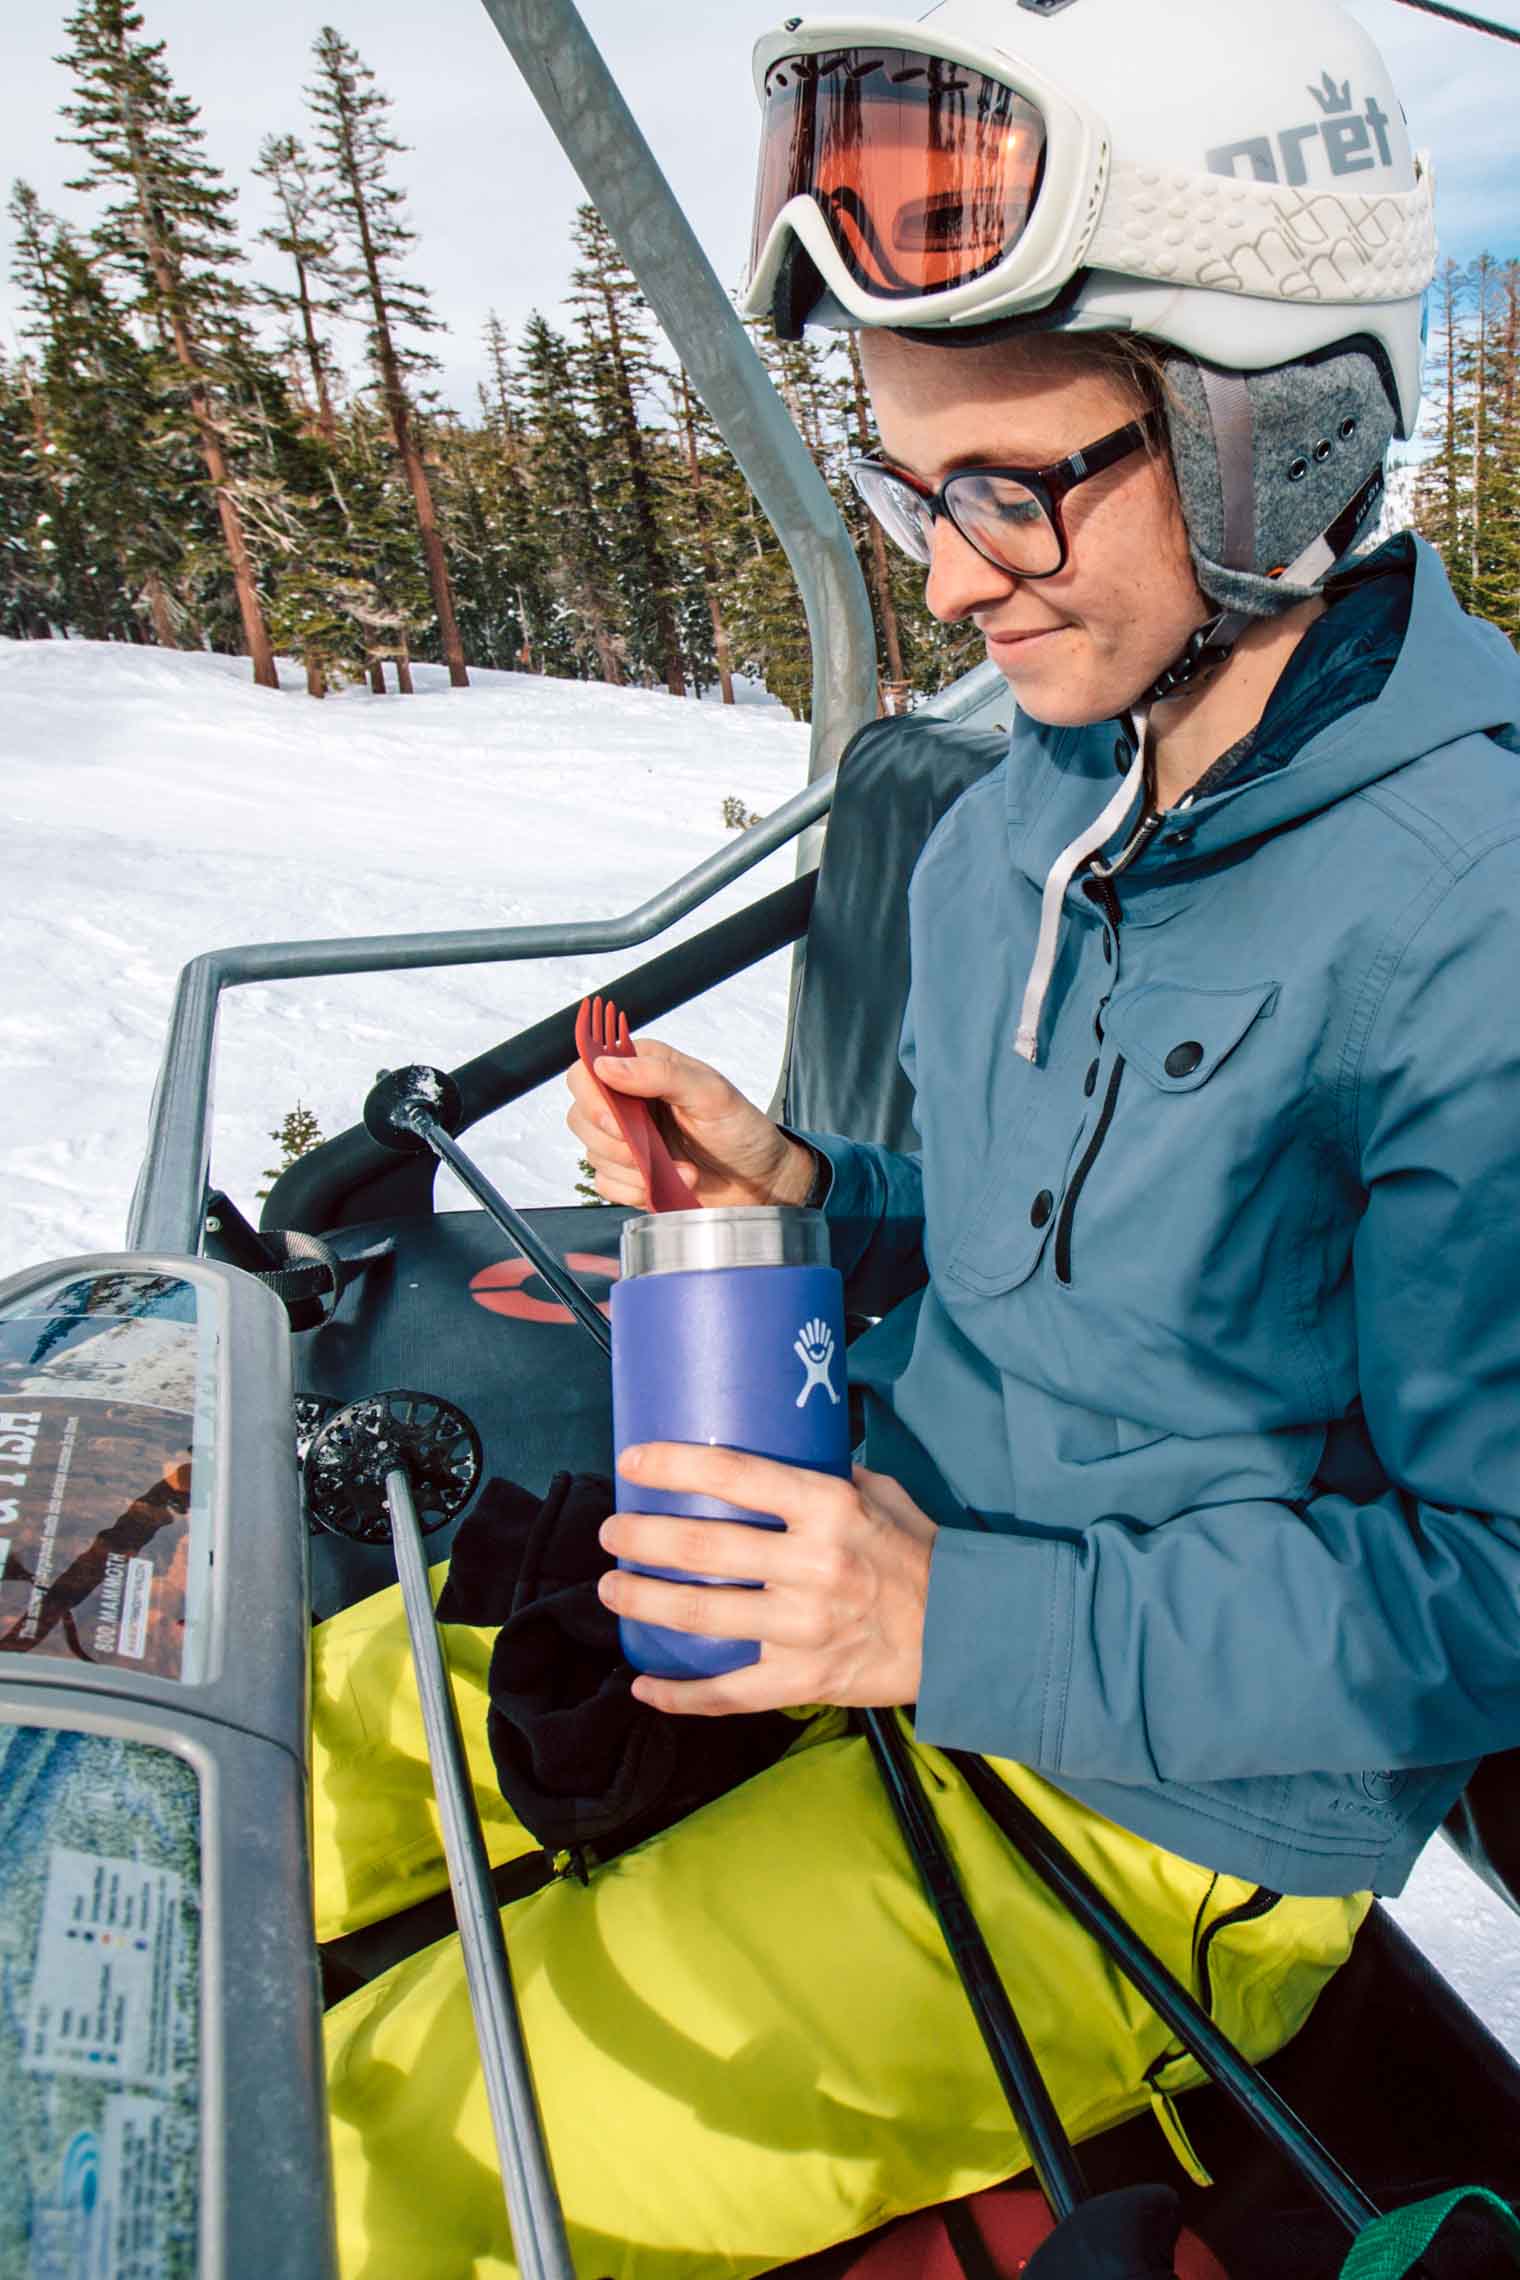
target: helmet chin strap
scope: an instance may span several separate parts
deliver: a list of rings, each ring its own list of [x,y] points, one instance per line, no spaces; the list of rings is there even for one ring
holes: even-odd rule
[[[1250,393],[1243,374],[1221,370],[1200,361],[1197,368],[1210,418],[1221,487],[1224,525],[1219,557],[1224,568],[1246,572],[1255,570],[1255,519],[1254,417]],[[1148,706],[1181,692],[1204,674],[1225,663],[1251,620],[1249,613],[1221,608],[1193,632],[1181,652],[1148,688],[1142,701]]]

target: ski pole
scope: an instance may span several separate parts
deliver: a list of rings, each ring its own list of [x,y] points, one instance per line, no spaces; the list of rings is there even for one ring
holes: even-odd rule
[[[610,1330],[596,1303],[452,1138],[461,1114],[459,1090],[448,1073],[421,1064],[385,1073],[366,1098],[362,1119],[372,1137],[401,1154],[430,1151],[451,1169],[607,1356],[612,1348]]]
[[[1173,2260],[1180,2230],[1180,2204],[1172,2188],[1149,2183],[1092,2197],[1079,2162],[962,1887],[900,1730],[891,1714],[871,1709],[862,1715],[866,1734],[890,1805],[937,1920],[1056,2227],[1028,2263],[1028,2280],[1173,2280]]]
[[[322,1526],[357,1541],[391,1540],[413,1661],[428,1764],[431,1771],[506,2211],[522,2280],[574,2280],[564,2224],[518,2012],[504,1936],[428,1581],[423,1534],[457,1516],[473,1496],[480,1474],[480,1442],[464,1413],[433,1396],[397,1388],[336,1408],[314,1435],[303,1460],[308,1508]]]
[[[386,1474],[385,1491],[417,1682],[427,1751],[435,1786],[467,1982],[513,2241],[523,2280],[574,2280],[563,2216],[548,2156],[480,1825],[474,1806],[457,1716],[438,1637],[418,1519],[407,1468],[399,1463]]]
[[[1017,1853],[1029,1864],[1134,1985],[1216,2084],[1227,2093],[1354,2236],[1379,2215],[1379,2209],[1333,2158],[1283,2098],[1220,2032],[1206,2012],[1132,1929],[1054,1835],[979,1755],[949,1749],[944,1754]]]
[[[1027,2146],[1038,2183],[1058,2221],[1089,2196],[1085,2177],[963,1890],[895,1720],[890,1714],[870,1709],[863,1714],[866,1735],[893,1813],[935,1914],[1005,2096]]]

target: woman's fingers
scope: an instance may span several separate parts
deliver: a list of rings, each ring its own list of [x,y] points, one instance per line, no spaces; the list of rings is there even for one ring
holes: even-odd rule
[[[729,1580],[762,1583],[773,1581],[795,1563],[784,1550],[787,1531],[722,1520],[617,1511],[603,1523],[599,1538],[604,1549],[644,1567],[676,1570]]]
[[[776,1662],[767,1657],[736,1672],[705,1680],[665,1680],[640,1674],[631,1687],[635,1698],[656,1709],[676,1715],[716,1717],[792,1706],[801,1699],[784,1653]]]
[[[565,1121],[570,1131],[582,1144],[595,1163],[599,1158],[620,1163],[632,1163],[632,1154],[611,1118],[603,1119],[574,1107],[567,1113]]]
[[[729,1639],[757,1639],[780,1646],[803,1648],[819,1646],[817,1617],[811,1605],[798,1594],[776,1587],[757,1590],[699,1583],[680,1583],[614,1569],[600,1579],[598,1590],[604,1604],[623,1617],[688,1635]]]
[[[828,1527],[828,1515],[842,1516],[855,1497],[851,1484],[828,1475],[736,1450],[673,1442],[652,1442],[623,1449],[616,1469],[628,1481],[668,1491],[711,1494],[742,1509],[778,1518],[793,1529],[815,1533]]]

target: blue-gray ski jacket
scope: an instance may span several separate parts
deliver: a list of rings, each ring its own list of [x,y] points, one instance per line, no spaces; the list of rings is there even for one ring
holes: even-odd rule
[[[1084,873],[1070,887],[1034,1066],[1012,1049],[1048,870],[1114,792],[1117,726],[1062,731],[1020,720],[1006,762],[957,801],[924,847],[909,892],[912,980],[900,1051],[917,1093],[918,1156],[809,1132],[833,1170],[825,1207],[851,1304],[884,1319],[851,1353],[867,1405],[866,1463],[893,1474],[943,1523],[932,1561],[918,1730],[923,1739],[1023,1761],[1105,1815],[1191,1860],[1284,1892],[1396,1891],[1480,1756],[1520,1742],[1520,733],[1520,664],[1502,635],[1460,611],[1435,553],[1406,536],[1353,572],[1293,657],[1256,735],[1177,809],[1103,899]]]

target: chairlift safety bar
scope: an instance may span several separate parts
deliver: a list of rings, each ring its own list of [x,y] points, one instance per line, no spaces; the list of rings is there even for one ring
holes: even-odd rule
[[[197,956],[180,973],[150,1118],[148,1145],[128,1221],[127,1248],[190,1255],[200,1252],[209,1179],[212,1081],[219,1002],[224,990],[252,983],[589,955],[631,948],[666,931],[826,815],[833,799],[834,771],[814,781],[738,839],[623,916],[555,925],[294,941],[234,947]],[[973,719],[1007,700],[1007,686],[991,663],[979,666],[921,708],[922,716],[950,722]]]

